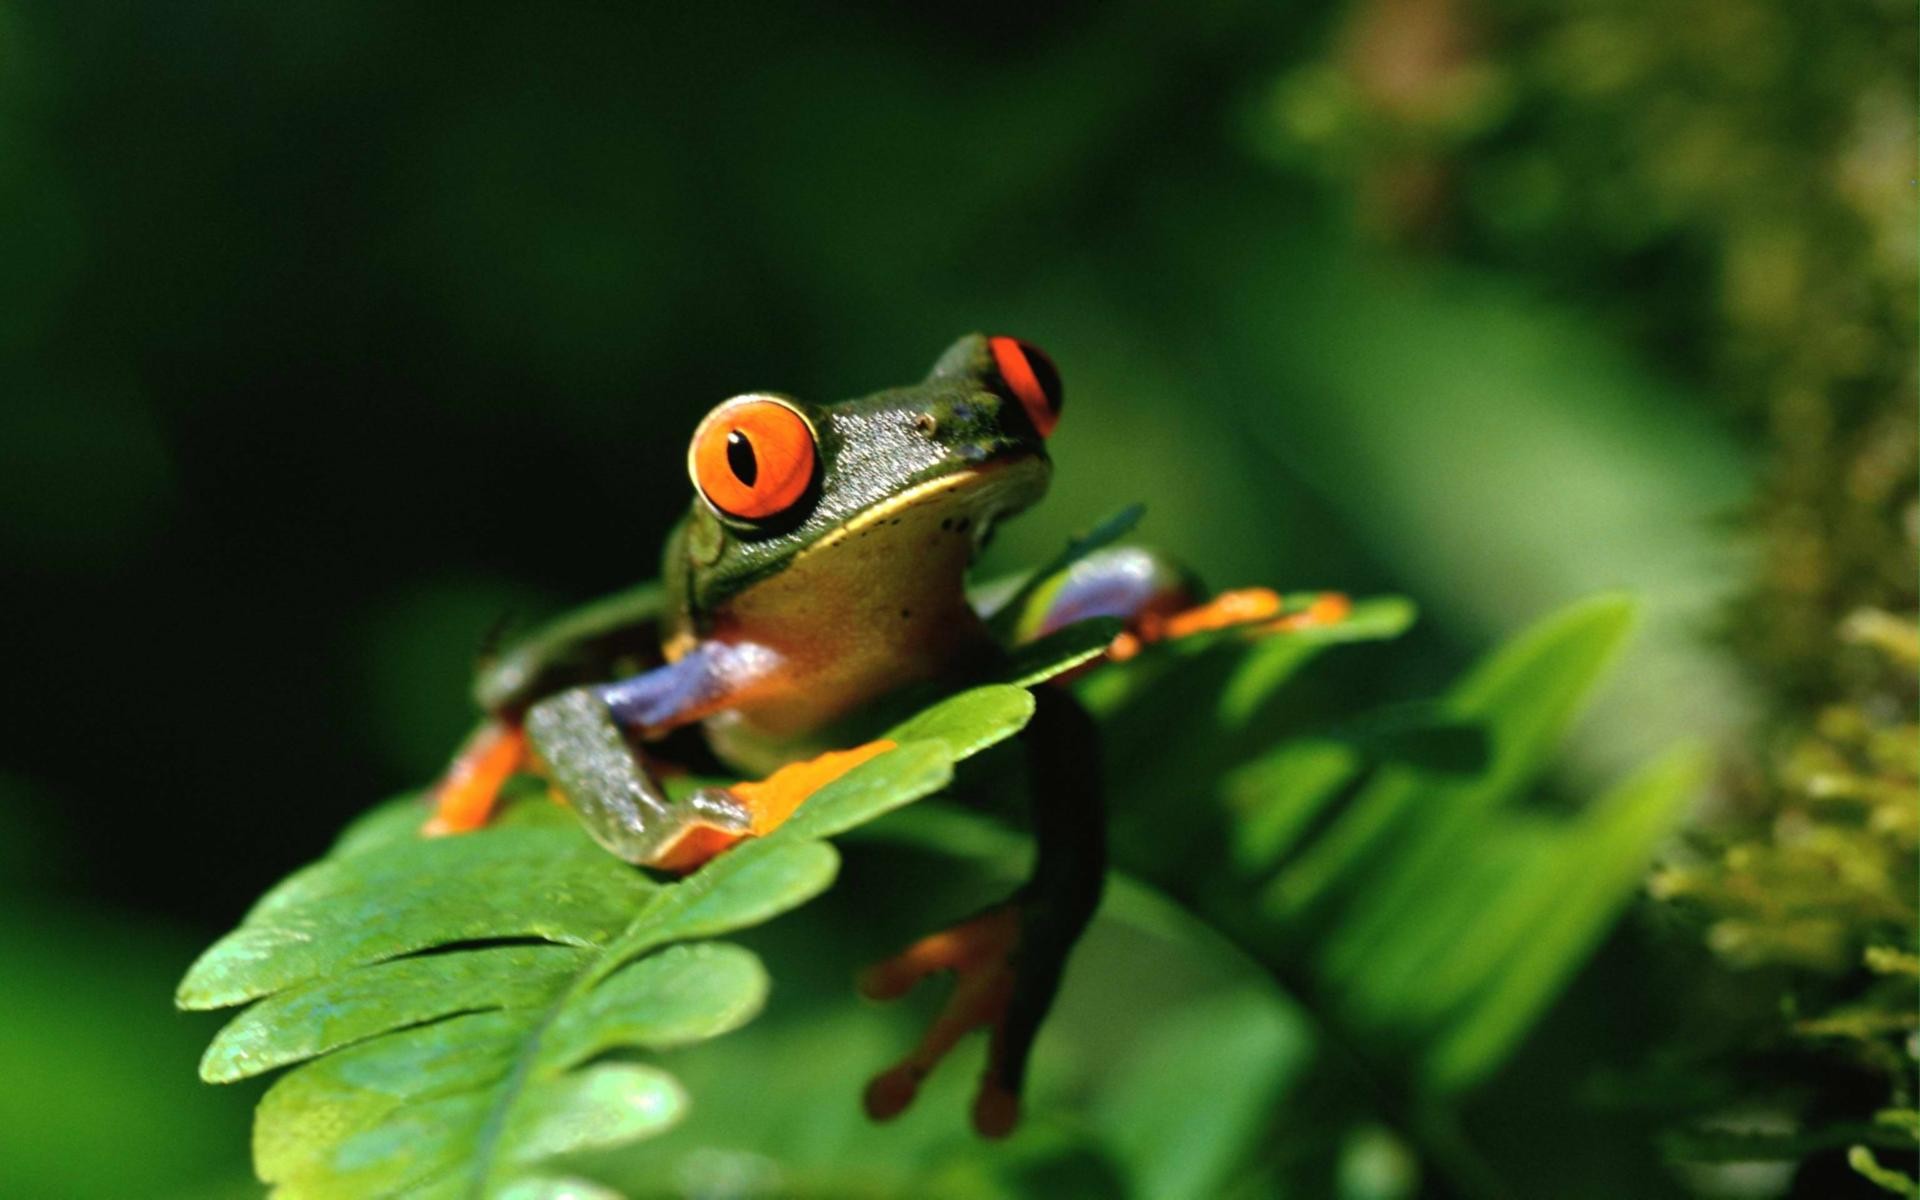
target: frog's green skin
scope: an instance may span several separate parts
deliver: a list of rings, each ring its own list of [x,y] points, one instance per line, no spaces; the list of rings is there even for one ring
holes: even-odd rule
[[[987,630],[967,601],[964,573],[995,522],[1032,504],[1044,492],[1050,467],[1042,439],[1015,403],[997,393],[983,338],[958,342],[922,383],[809,410],[822,465],[817,500],[792,529],[765,533],[739,528],[698,502],[668,543],[663,571],[670,607],[665,651],[672,660],[711,640],[766,647],[776,663],[706,725],[709,739],[722,758],[746,770],[766,770],[809,744],[806,738],[888,691],[941,676],[993,649]]]
[[[608,664],[646,665],[649,651],[676,665],[693,659],[668,697],[655,686],[643,720],[626,722],[645,734],[704,719],[721,759],[742,770],[765,770],[805,749],[808,738],[861,704],[904,685],[937,678],[994,650],[986,628],[967,601],[964,572],[995,523],[1040,498],[1050,469],[1043,441],[1017,405],[1000,394],[985,339],[974,335],[954,344],[922,383],[817,407],[794,401],[816,430],[820,468],[816,494],[797,518],[765,528],[729,519],[699,497],[667,541],[660,588],[638,589],[575,615],[510,650],[480,674],[476,697],[490,713],[514,716],[558,687],[605,678]]]
[[[697,722],[718,759],[738,771],[759,773],[819,748],[819,738],[865,704],[907,685],[965,681],[1002,652],[968,599],[964,573],[994,525],[1040,498],[1050,470],[1043,437],[999,376],[988,339],[972,334],[951,346],[923,382],[837,403],[812,405],[788,398],[813,428],[819,461],[813,491],[786,519],[757,525],[727,518],[700,496],[667,543],[662,580],[576,613],[507,651],[482,672],[476,688],[481,705],[499,722],[524,723],[532,747],[597,840],[628,861],[650,864],[686,832],[703,826],[736,832],[750,828],[750,816],[729,792],[711,788],[671,803],[633,745]],[[1097,901],[1105,862],[1098,752],[1091,725],[1064,690],[1043,689],[1036,716],[1024,735],[1033,776],[1037,868],[1016,899],[1022,913],[1016,985],[997,1055],[1004,1084],[1016,1093],[1031,1039],[1052,996],[1061,965]],[[1067,598],[1073,616],[1127,615],[1160,598],[1163,579],[1131,550],[1075,568],[1093,583]]]

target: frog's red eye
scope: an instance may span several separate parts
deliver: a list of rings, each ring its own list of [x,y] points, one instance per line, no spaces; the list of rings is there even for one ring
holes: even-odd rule
[[[999,375],[1013,396],[1021,405],[1042,437],[1049,436],[1058,423],[1063,399],[1060,377],[1051,359],[1035,345],[1011,337],[995,336],[988,340]]]
[[[762,520],[786,512],[809,492],[816,466],[815,438],[807,421],[788,403],[767,397],[747,396],[727,401],[711,412],[696,430],[689,451],[689,471],[696,486],[713,506],[728,516],[748,520]]]

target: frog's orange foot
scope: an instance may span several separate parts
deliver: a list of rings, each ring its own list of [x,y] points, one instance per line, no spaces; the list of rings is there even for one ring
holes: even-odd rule
[[[1302,608],[1280,616],[1257,628],[1258,633],[1281,633],[1336,625],[1347,619],[1352,610],[1351,600],[1344,593],[1324,592],[1316,595]]]
[[[433,791],[434,813],[422,827],[421,835],[432,837],[473,831],[487,824],[504,783],[528,761],[526,736],[519,726],[490,721],[471,736]]]
[[[939,971],[954,971],[958,981],[942,1010],[911,1054],[870,1081],[863,1098],[867,1114],[876,1121],[890,1120],[909,1106],[926,1077],[966,1034],[981,1027],[991,1031],[987,1065],[973,1108],[973,1126],[983,1137],[1000,1138],[1010,1133],[1020,1119],[1017,1090],[1008,1084],[1005,1029],[1016,982],[1012,956],[1020,938],[1021,918],[1018,909],[1008,904],[921,940],[863,973],[858,986],[863,995],[881,1001],[903,996],[925,977]]]
[[[1167,615],[1143,614],[1133,629],[1120,633],[1109,646],[1108,657],[1119,662],[1135,656],[1144,645],[1225,629],[1244,627],[1256,634],[1280,633],[1339,623],[1350,613],[1351,605],[1345,594],[1321,592],[1303,607],[1288,613],[1285,597],[1272,589],[1256,587],[1229,590],[1202,604]]]
[[[723,790],[724,796],[747,811],[751,822],[746,830],[737,832],[696,823],[666,847],[649,865],[665,870],[683,872],[693,870],[746,836],[763,836],[782,825],[810,796],[857,766],[896,746],[892,740],[881,739],[848,749],[824,753],[815,758],[785,765],[761,781],[739,783]]]

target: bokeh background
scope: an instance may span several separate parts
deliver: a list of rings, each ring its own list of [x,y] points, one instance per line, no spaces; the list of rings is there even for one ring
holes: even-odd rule
[[[430,779],[466,726],[465,675],[488,629],[645,578],[686,498],[684,438],[711,403],[754,387],[829,399],[916,378],[961,331],[1013,331],[1050,349],[1068,385],[1051,498],[1000,536],[990,566],[1029,564],[1127,501],[1147,503],[1142,534],[1218,581],[1408,594],[1423,611],[1414,635],[1356,660],[1343,686],[1380,701],[1430,694],[1477,654],[1564,602],[1622,588],[1646,605],[1629,661],[1579,730],[1560,774],[1570,793],[1688,734],[1713,744],[1723,766],[1695,816],[1695,841],[1771,839],[1783,789],[1776,765],[1834,704],[1882,723],[1912,719],[1901,633],[1914,593],[1914,11],[1903,3],[1359,0],[1299,4],[317,5],[3,0],[0,9],[0,543],[8,577],[0,807],[0,1195],[33,1197],[247,1195],[247,1092],[199,1086],[192,1064],[212,1024],[170,1012],[169,991],[192,954],[369,802]],[[1769,1009],[1800,970],[1844,981],[1850,958],[1715,964],[1730,936],[1708,916],[1639,912],[1542,1027],[1592,1059],[1688,1034],[1578,1014],[1638,1012],[1637,994],[1691,990]],[[1568,1091],[1522,1059],[1490,1106]],[[1878,1076],[1846,1085],[1862,1118],[1888,1099]],[[1748,1195],[1797,1186],[1776,1162]]]

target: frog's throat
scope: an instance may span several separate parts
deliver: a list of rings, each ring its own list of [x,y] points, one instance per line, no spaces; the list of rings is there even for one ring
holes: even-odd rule
[[[796,555],[778,571],[739,590],[714,608],[709,629],[761,641],[786,634],[806,644],[841,642],[853,631],[888,626],[901,633],[900,623],[916,617],[923,621],[948,619],[965,605],[964,577],[988,525],[1036,500],[1044,489],[1048,468],[1045,459],[1027,456],[971,467],[918,484],[868,509]],[[691,647],[691,638],[678,638],[666,645],[669,658]]]

